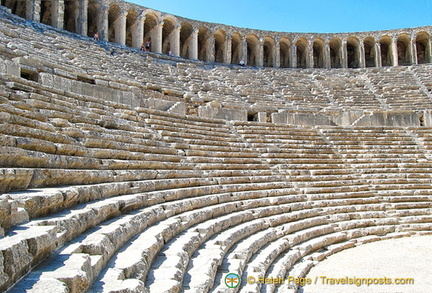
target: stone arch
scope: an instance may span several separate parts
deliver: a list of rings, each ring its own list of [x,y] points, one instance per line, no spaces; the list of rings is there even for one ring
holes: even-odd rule
[[[64,4],[64,29],[71,32],[76,33],[78,33],[78,26],[79,6],[79,2],[77,1],[65,1]]]
[[[136,30],[135,26],[138,18],[138,14],[135,10],[129,9],[127,14],[126,21],[126,40],[125,42],[126,46],[131,47],[137,47],[137,45],[135,41],[137,37],[135,34]]]
[[[360,42],[358,38],[353,36],[349,37],[348,36],[347,43],[347,49],[346,47],[347,53],[347,64],[348,68],[359,68],[360,66]]]
[[[181,24],[180,37],[180,56],[186,59],[193,59],[192,53],[194,49],[193,47],[192,49],[194,33],[195,31],[191,24],[185,22]]]
[[[266,37],[264,38],[263,47],[263,67],[272,67],[275,65],[274,60],[275,54],[274,56],[275,40],[271,37]]]
[[[144,35],[143,39],[145,42],[150,41],[151,41],[150,51],[155,52],[156,52],[156,48],[155,41],[157,40],[158,36],[158,29],[160,20],[159,15],[159,14],[152,10],[149,9],[145,11],[144,31]]]
[[[213,36],[215,40],[215,50],[214,48],[215,54],[215,62],[222,63],[226,63],[226,41],[227,37],[226,32],[222,29],[218,29],[213,35]]]
[[[341,47],[342,49],[342,43],[341,39],[337,38],[332,38],[329,43],[330,51],[330,64],[331,68],[342,68],[342,52]]]
[[[162,53],[164,54],[168,54],[174,52],[174,47],[177,40],[174,38],[179,38],[176,34],[177,20],[172,16],[170,15],[163,18],[162,39]]]
[[[431,51],[430,44],[430,37],[429,33],[423,31],[418,33],[417,34],[415,42],[416,44],[416,48],[417,60],[418,64],[423,64],[431,62],[430,57],[429,57],[431,54],[430,49]]]
[[[379,42],[381,50],[381,58],[382,66],[391,66],[393,65],[392,48],[392,38],[389,36],[382,36]]]
[[[52,1],[48,0],[41,0],[41,4],[40,9],[41,9],[40,14],[40,22],[47,25],[54,25],[52,24],[53,18],[53,13],[54,5],[52,5]]]
[[[372,37],[367,37],[363,40],[365,55],[365,67],[373,67],[377,66],[376,61],[377,60],[376,57],[377,54],[376,49],[376,42],[374,38]]]
[[[22,0],[4,0],[6,1],[2,1],[2,5],[10,9],[12,13],[19,16],[23,18],[26,18],[26,6],[27,5],[23,4]]]
[[[398,63],[398,65],[410,65],[412,64],[411,45],[411,39],[410,35],[405,33],[406,34],[401,34],[398,36],[397,43]]]
[[[211,47],[210,45],[209,47],[211,37],[211,33],[209,29],[207,27],[201,26],[198,31],[198,59],[202,61],[211,61],[210,58],[212,53],[210,49]]]
[[[308,40],[304,38],[303,38],[298,39],[296,43],[297,55],[297,68],[306,68],[307,66],[308,44]]]
[[[239,64],[242,59],[243,61],[244,55],[243,57],[243,52],[242,47],[243,49],[242,42],[242,38],[240,34],[238,33],[233,33],[231,37],[231,63],[234,64]]]
[[[88,5],[87,14],[88,24],[87,22],[88,27],[87,28],[88,36],[94,36],[96,32],[100,32],[101,29],[100,24],[100,14],[101,6],[99,2],[95,0],[89,0]]]
[[[324,55],[325,57],[324,50],[325,44],[324,40],[320,38],[316,38],[313,42],[313,67],[316,68],[324,68]]]
[[[259,57],[259,40],[257,36],[253,34],[250,34],[246,36],[247,50],[247,64],[251,66],[256,66],[258,65]]]
[[[120,6],[118,4],[114,3],[110,3],[109,5],[108,16],[108,40],[109,42],[120,43],[121,41],[121,36],[122,32],[119,31],[120,27],[118,24],[119,21],[121,21],[122,10]]]
[[[290,55],[291,51],[291,40],[287,38],[282,38],[279,43],[280,57],[280,67],[283,68],[287,68],[291,67],[291,59]]]

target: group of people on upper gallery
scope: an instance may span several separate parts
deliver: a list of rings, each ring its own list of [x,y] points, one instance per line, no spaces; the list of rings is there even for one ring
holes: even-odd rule
[[[148,39],[144,42],[146,43],[142,43],[140,48],[142,52],[143,51],[149,52],[151,49],[151,42],[152,44],[151,38]],[[93,37],[93,39],[95,42],[99,42],[100,41],[100,37],[98,32],[96,32]]]
[[[151,46],[152,42],[151,38],[148,38],[145,42],[141,44],[140,49],[141,51],[150,52],[151,50]],[[97,31],[94,35],[93,39],[95,42],[99,42],[100,40],[99,34]],[[242,59],[239,63],[240,66],[245,66],[245,63]],[[173,54],[171,50],[170,50],[168,54],[169,56],[173,56]]]

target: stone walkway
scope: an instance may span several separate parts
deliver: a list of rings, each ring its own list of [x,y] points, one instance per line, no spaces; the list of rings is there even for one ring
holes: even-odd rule
[[[343,251],[332,256],[311,269],[307,277],[312,279],[313,284],[306,286],[298,292],[305,293],[403,293],[423,293],[432,291],[432,236],[414,236],[412,237],[386,240],[371,243]],[[392,284],[353,285],[331,284],[331,282],[342,282],[346,280],[350,281],[350,278],[370,278],[369,282],[392,282]],[[396,285],[397,278],[402,279],[398,282],[407,282],[403,284]],[[414,278],[414,284],[407,284],[412,282]]]

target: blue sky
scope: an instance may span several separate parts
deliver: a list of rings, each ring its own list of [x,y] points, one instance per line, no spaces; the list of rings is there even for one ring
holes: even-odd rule
[[[319,33],[371,31],[432,25],[432,0],[278,0],[274,1],[268,0],[220,0],[216,1],[190,0],[125,0],[139,5],[180,16],[209,22],[220,23],[241,27],[286,32],[315,32]]]

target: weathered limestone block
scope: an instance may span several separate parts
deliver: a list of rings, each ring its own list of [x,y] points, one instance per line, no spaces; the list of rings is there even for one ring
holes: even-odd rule
[[[0,125],[0,129],[1,133],[16,136],[24,136],[37,137],[37,138],[53,142],[71,144],[77,143],[67,135],[57,132],[51,124],[50,130],[46,131],[45,129],[40,129],[32,123],[22,126],[23,122],[25,125],[27,120],[20,118],[19,121],[15,119],[16,117],[12,116],[9,122],[11,124]],[[19,125],[15,125],[11,123],[21,124]]]
[[[64,200],[63,195],[59,190],[52,189],[40,191],[38,190],[23,192],[9,193],[8,196],[12,199],[17,202],[20,207],[23,207],[28,214],[30,218],[41,217],[62,209]]]
[[[355,126],[372,126],[376,125],[391,126],[404,126],[402,127],[411,126],[420,126],[420,119],[421,113],[416,112],[407,110],[402,111],[375,111],[369,115],[364,116],[356,122]]]
[[[66,284],[66,283],[54,278],[45,278],[38,280],[37,283],[33,285],[31,289],[26,289],[26,292],[31,293],[46,293],[50,292],[61,293],[70,293],[70,291]],[[15,288],[18,290],[21,288]]]
[[[220,103],[213,102],[208,104],[198,107],[198,116],[208,118],[221,119],[239,121],[247,121],[247,109],[239,109],[223,107]]]
[[[33,176],[29,185],[30,188],[55,186],[66,185],[74,185],[95,184],[107,182],[153,179],[158,172],[150,170],[139,171],[119,170],[82,170],[60,169],[33,169]]]
[[[8,281],[9,277],[5,272],[5,265],[8,265],[6,264],[4,259],[3,254],[0,250],[0,288],[4,287],[4,283],[5,285]]]
[[[0,73],[16,76],[20,76],[20,67],[18,62],[6,60],[3,60],[0,65]]]
[[[17,137],[16,140],[16,147],[24,149],[37,151],[49,153],[55,153],[56,151],[56,146],[54,143],[47,141],[38,139],[34,139],[25,137]]]
[[[29,251],[33,257],[32,265],[36,265],[42,260],[49,254],[54,251],[56,247],[57,235],[57,227],[53,226],[36,226],[22,225],[23,229],[18,231],[14,237],[20,237],[27,240],[28,247]]]
[[[77,79],[77,74],[79,74],[74,71],[77,69],[69,67],[59,68],[59,66],[56,67],[54,67],[54,75],[55,73],[54,78],[58,80],[57,81],[58,83],[59,79],[66,79],[64,78],[71,79]],[[59,84],[61,84],[60,82]]]
[[[332,115],[326,115],[318,113],[296,113],[290,112],[289,114],[288,112],[287,123],[289,124],[306,126],[323,125],[335,125],[332,118],[333,118]]]
[[[144,281],[147,276],[147,273],[154,258],[162,247],[163,240],[161,236],[157,236],[157,237],[142,235],[132,242],[128,249],[121,253],[121,258],[117,258],[115,267],[122,270],[122,278],[133,278],[138,279]]]
[[[109,268],[104,277],[101,281],[101,284],[97,284],[94,289],[99,290],[99,286],[101,292],[117,293],[149,293],[149,289],[145,287],[145,283],[140,280],[131,278],[125,279],[123,273],[121,269],[113,269]],[[137,255],[132,255],[128,257],[134,258]]]
[[[92,258],[87,254],[76,253],[78,254],[65,255],[64,257],[66,258],[61,266],[53,271],[49,271],[43,272],[40,278],[41,280],[48,279],[56,279],[66,284],[68,288],[70,293],[75,293],[86,292],[91,285],[94,277],[94,274],[92,266]]]
[[[33,176],[33,170],[29,169],[20,169],[2,168],[0,171],[0,193],[4,193],[13,190],[24,190],[28,188]]]
[[[3,227],[4,228],[8,229],[11,225],[11,215],[13,212],[14,206],[13,208],[14,202],[10,200],[7,196],[1,195],[0,200],[0,225],[2,228],[1,232],[2,232],[0,236],[4,235]],[[15,204],[15,209],[16,207],[16,202]]]
[[[29,216],[26,210],[18,206],[18,202],[10,199],[9,195],[0,195],[0,227],[2,227],[1,232],[0,232],[2,236],[4,232],[2,228],[7,229],[22,222],[28,221]]]
[[[54,130],[51,126],[45,123],[44,123],[47,119],[44,115],[38,112],[30,105],[21,101],[16,101],[11,104],[0,104],[0,109],[2,112],[1,121],[9,123],[13,125],[15,124],[27,126],[33,128],[38,128],[48,130]],[[19,100],[22,98],[27,99],[27,96],[21,97],[15,93],[10,96],[11,99],[15,99]]]
[[[115,247],[107,235],[99,234],[91,235],[84,240],[79,246],[79,250],[75,252],[85,253],[91,255],[100,255],[102,263],[106,263],[118,247]]]
[[[272,113],[271,116],[271,121],[274,123],[283,124],[287,124],[288,120],[288,113],[285,111],[280,111],[277,113]]]
[[[9,278],[4,283],[0,284],[0,290],[4,291],[16,281],[24,275],[31,267],[33,256],[29,251],[29,247],[27,243],[26,239],[21,238],[17,237],[7,237],[0,239],[0,251],[3,256],[3,260],[4,272]]]

